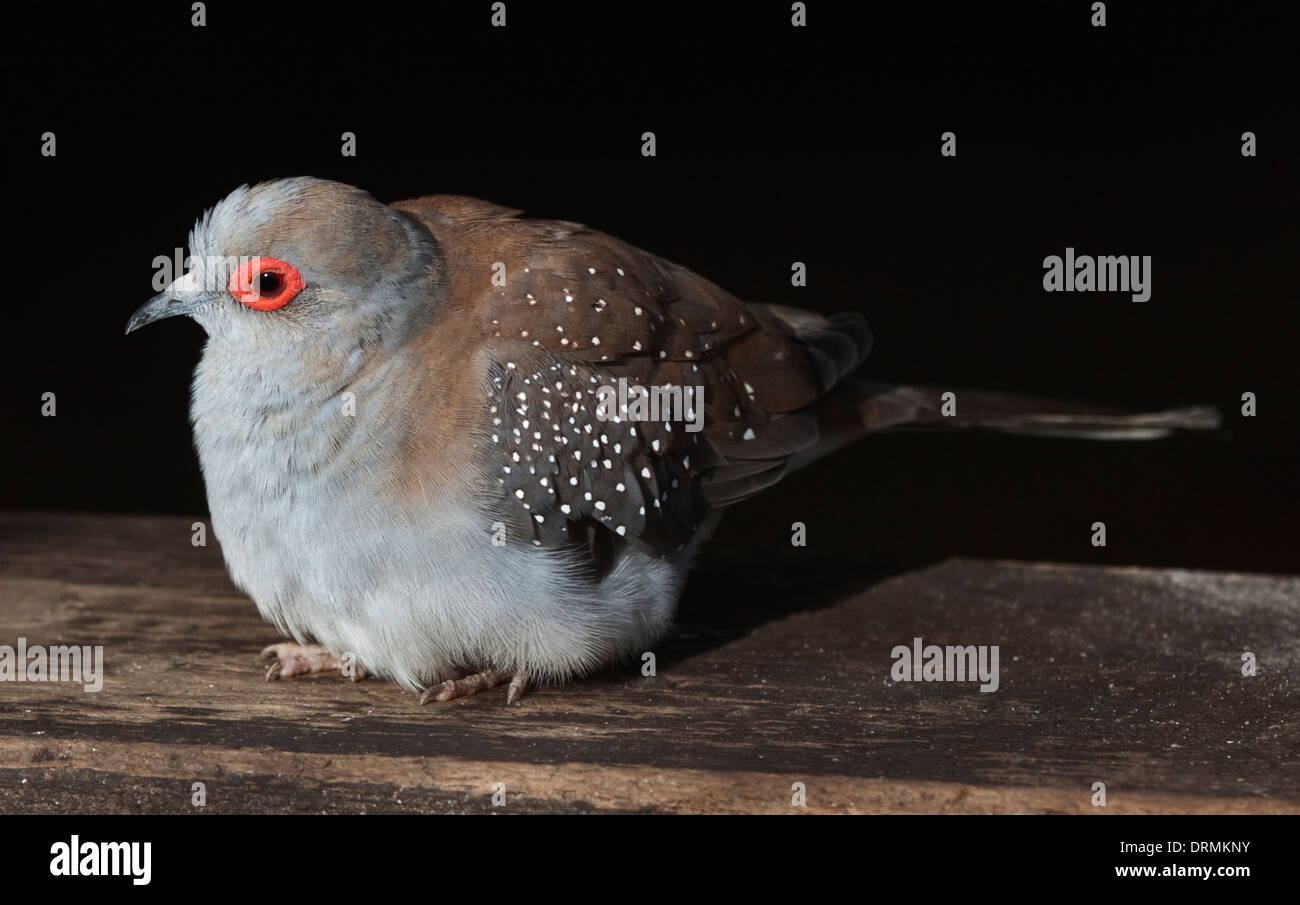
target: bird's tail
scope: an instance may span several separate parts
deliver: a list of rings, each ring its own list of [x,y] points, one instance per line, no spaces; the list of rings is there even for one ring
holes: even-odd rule
[[[819,441],[813,446],[793,456],[788,470],[797,469],[869,433],[895,429],[988,430],[1021,435],[1098,440],[1152,440],[1180,431],[1205,431],[1217,429],[1222,419],[1215,407],[1198,405],[1153,412],[1135,413],[1108,407],[999,392],[923,385],[899,385],[859,380],[846,375],[865,358],[871,346],[871,334],[864,319],[857,315],[839,315],[829,318],[777,306],[764,306],[790,326],[822,373],[827,392],[819,403]]]
[[[815,446],[798,454],[790,463],[791,472],[867,434],[890,430],[987,430],[1019,435],[1094,440],[1153,440],[1180,431],[1207,431],[1219,428],[1222,419],[1213,406],[1190,406],[1152,412],[1131,413],[1105,407],[997,392],[918,385],[894,385],[847,378],[835,386],[819,403],[820,438]]]
[[[1029,396],[968,389],[949,389],[933,386],[905,386],[849,380],[838,386],[858,407],[864,432],[894,428],[976,428],[1015,434],[1097,440],[1154,440],[1179,430],[1214,430],[1220,426],[1220,414],[1211,406],[1190,406],[1153,412],[1133,413],[1106,407]]]

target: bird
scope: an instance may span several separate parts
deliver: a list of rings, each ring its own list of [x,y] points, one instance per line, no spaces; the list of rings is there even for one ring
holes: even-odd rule
[[[740,299],[691,270],[576,222],[528,218],[519,210],[460,195],[431,195],[385,205],[358,187],[309,176],[240,186],[200,216],[188,236],[189,269],[131,315],[125,332],[174,316],[192,317],[208,334],[193,380],[190,417],[212,523],[231,579],[288,641],[266,648],[269,680],[342,669],[390,680],[430,701],[449,701],[505,684],[512,705],[532,686],[569,681],[642,655],[667,633],[693,561],[725,511],[863,435],[897,427],[971,427],[1034,434],[1137,440],[1217,424],[1217,413],[1203,406],[1135,416],[993,393],[958,393],[962,416],[951,418],[937,389],[871,382],[853,376],[872,348],[873,334],[861,313],[823,314]]]

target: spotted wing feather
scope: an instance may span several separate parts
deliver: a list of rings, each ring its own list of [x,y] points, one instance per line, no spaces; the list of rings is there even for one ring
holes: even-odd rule
[[[516,219],[508,210],[489,205],[478,219],[461,198],[456,213],[471,220],[461,225],[489,250],[494,279],[484,277],[465,314],[475,319],[493,362],[485,414],[492,428],[485,456],[516,534],[541,547],[590,541],[591,527],[658,553],[689,543],[710,508],[739,502],[782,478],[789,458],[818,441],[814,404],[862,352],[851,331],[833,329],[824,318],[791,309],[746,304],[697,274],[577,224]],[[629,388],[678,388],[681,400],[672,420],[639,420],[616,402],[599,410],[602,386],[617,390],[621,378]],[[702,387],[702,401],[682,388]]]

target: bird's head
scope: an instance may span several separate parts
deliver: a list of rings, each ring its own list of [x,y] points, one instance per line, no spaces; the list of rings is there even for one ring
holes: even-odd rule
[[[198,219],[189,236],[189,270],[131,315],[126,333],[163,318],[185,314],[201,324],[213,340],[248,346],[327,343],[344,348],[366,340],[396,320],[407,320],[426,298],[436,266],[436,249],[430,234],[413,221],[359,189],[339,183],[306,177],[279,180],[237,189]]]

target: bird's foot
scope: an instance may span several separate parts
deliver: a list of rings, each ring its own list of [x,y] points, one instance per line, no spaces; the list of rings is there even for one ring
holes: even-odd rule
[[[273,659],[266,673],[267,681],[307,674],[337,670],[342,671],[346,665],[343,660],[320,645],[302,645],[292,642],[283,642],[268,646],[260,653],[263,659]],[[358,664],[351,664],[353,674],[349,676],[355,681],[366,677],[366,671]]]
[[[512,676],[509,672],[496,670],[486,670],[459,679],[449,680],[430,686],[421,697],[420,704],[425,704],[431,701],[447,701],[474,694],[480,691],[494,687],[509,679],[510,683],[507,692],[507,705],[516,703],[527,689],[527,678],[521,673]]]

